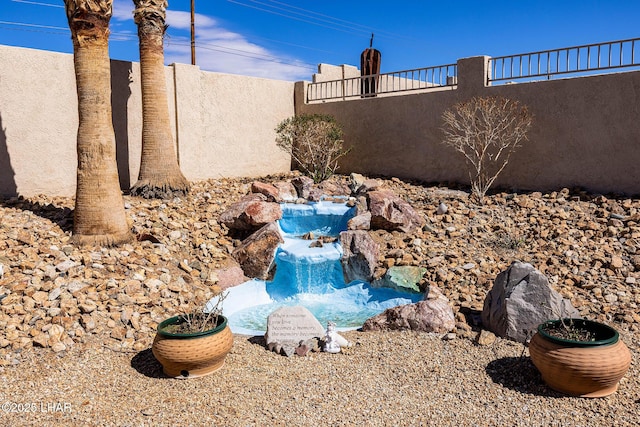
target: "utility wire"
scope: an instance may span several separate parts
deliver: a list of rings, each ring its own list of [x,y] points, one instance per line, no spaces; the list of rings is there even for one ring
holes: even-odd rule
[[[199,43],[195,46],[199,49],[202,49],[230,54],[254,59],[288,65],[306,69],[315,70],[318,68],[310,64],[299,62],[292,62],[268,55],[233,48],[214,44],[212,43]],[[169,38],[164,41],[167,46],[173,45],[178,46],[190,46],[190,42],[182,41],[185,38],[179,38],[173,39]]]
[[[196,48],[221,52],[233,55],[282,64],[300,68],[316,70],[315,66],[305,63],[297,63],[288,61],[272,56],[214,44],[208,43],[197,43]],[[69,35],[69,29],[64,27],[51,26],[35,24],[13,22],[7,21],[0,21],[0,25],[9,25],[28,28],[7,28],[11,30],[26,31],[42,33],[65,35]],[[110,35],[110,40],[114,41],[131,42],[138,40],[138,36],[130,33],[112,32]],[[190,46],[190,43],[182,43],[174,41],[169,38],[165,40],[167,45]],[[37,29],[54,30],[56,31],[41,31]]]
[[[59,8],[63,8],[66,6],[62,5],[59,5],[47,3],[38,2],[26,0],[11,0],[11,1],[19,3],[31,4],[35,5],[53,7]]]
[[[282,6],[276,6],[257,0],[244,0],[268,7],[308,18],[353,30],[368,33],[374,32],[379,35],[381,34],[390,38],[403,39],[411,39],[408,37],[373,28],[369,26],[346,20],[328,15],[275,0],[267,0],[272,3]],[[301,13],[294,10],[302,11]]]
[[[227,0],[228,2],[249,8],[255,9],[261,11],[290,19],[295,20],[330,29],[347,33],[354,34],[362,35],[362,33],[368,33],[369,31],[358,29],[345,29],[316,22],[309,20],[304,19],[267,9],[247,4],[234,0]]]

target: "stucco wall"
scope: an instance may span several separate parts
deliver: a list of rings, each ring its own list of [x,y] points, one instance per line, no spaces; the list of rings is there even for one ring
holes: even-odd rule
[[[182,171],[189,180],[237,176],[254,177],[288,171],[290,167],[290,158],[276,147],[274,129],[280,121],[294,114],[293,82],[289,82],[205,72],[192,65],[174,64],[166,68],[169,112]],[[76,167],[77,99],[72,55],[4,46],[0,46],[0,196],[41,194],[71,196],[75,194]],[[116,153],[121,186],[124,191],[135,183],[138,174],[141,150],[142,119],[139,63],[111,60],[113,121],[116,138]]]
[[[344,127],[346,143],[354,148],[340,163],[340,173],[358,172],[366,174],[380,174],[420,180],[427,182],[452,182],[469,183],[466,167],[460,155],[442,144],[442,113],[455,103],[476,96],[501,96],[517,100],[528,106],[535,118],[528,139],[514,156],[495,184],[509,189],[532,190],[551,190],[566,187],[580,187],[596,192],[618,192],[640,195],[640,75],[640,71],[494,86],[486,86],[489,57],[476,57],[458,60],[458,86],[449,89],[424,93],[309,104],[296,102],[297,113],[325,113],[334,115]],[[299,83],[296,89],[297,99],[304,100],[306,83]]]
[[[19,49],[0,46],[0,194],[25,194],[44,193],[73,194],[75,190],[76,149],[75,142],[78,124],[76,91],[72,56],[28,49]]]
[[[343,160],[339,173],[359,172],[372,175],[379,174],[432,182],[468,182],[467,170],[461,157],[451,149],[441,144],[441,113],[456,102],[475,96],[499,95],[518,100],[529,106],[535,117],[529,140],[518,150],[496,184],[509,188],[525,190],[545,190],[579,186],[595,192],[640,193],[640,71],[487,87],[488,57],[475,57],[458,60],[458,85],[427,92],[312,104],[305,104],[306,81],[295,83],[201,71],[192,65],[175,64],[166,68],[169,109],[182,171],[191,180],[237,176],[254,177],[289,171],[290,158],[275,147],[275,128],[280,121],[296,113],[319,112],[332,114],[344,125],[346,142],[354,148]],[[0,46],[0,196],[45,194],[71,196],[75,193],[77,105],[72,55],[4,46]],[[126,191],[135,181],[138,175],[141,144],[141,104],[139,63],[112,61],[112,108],[121,186]],[[332,67],[323,64],[319,71],[326,70],[333,78]],[[322,76],[316,75],[316,81],[325,81]]]

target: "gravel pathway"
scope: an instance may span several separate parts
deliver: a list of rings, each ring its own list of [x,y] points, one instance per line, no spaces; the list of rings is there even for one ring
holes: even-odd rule
[[[89,342],[84,348],[76,347],[64,357],[57,357],[40,349],[29,362],[3,372],[0,387],[0,401],[35,406],[35,412],[11,413],[4,404],[0,419],[1,425],[201,426],[327,425],[336,426],[364,425],[369,426],[627,426],[640,425],[640,370],[638,366],[638,336],[623,335],[634,355],[633,365],[614,395],[600,399],[583,399],[563,396],[546,388],[520,344],[500,339],[488,346],[479,346],[467,339],[444,340],[435,335],[409,332],[365,333],[354,331],[343,334],[357,344],[344,354],[315,353],[307,357],[286,357],[267,351],[256,338],[235,336],[233,349],[221,370],[209,376],[188,380],[163,379],[160,366],[148,350],[137,353],[118,353]]]

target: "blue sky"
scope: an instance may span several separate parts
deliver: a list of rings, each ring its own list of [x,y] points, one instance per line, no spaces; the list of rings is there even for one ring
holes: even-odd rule
[[[284,80],[310,80],[319,63],[359,65],[360,52],[369,46],[371,32],[375,34],[373,46],[382,52],[381,72],[387,72],[455,63],[458,58],[480,55],[498,56],[640,37],[640,0],[625,0],[471,1],[306,0],[196,0],[196,63],[204,70],[255,76]],[[0,44],[71,53],[72,47],[62,0],[0,0]],[[165,63],[190,63],[190,0],[170,0],[168,11],[168,35],[165,41]],[[139,61],[136,27],[132,18],[132,0],[115,0],[111,23],[110,56],[114,59]]]

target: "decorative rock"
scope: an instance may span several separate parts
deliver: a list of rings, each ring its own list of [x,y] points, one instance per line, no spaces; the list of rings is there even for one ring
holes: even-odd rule
[[[362,194],[366,193],[370,191],[374,191],[378,190],[381,186],[380,182],[374,179],[367,179],[358,187],[356,189],[354,193],[357,194]]]
[[[349,283],[354,280],[362,280],[370,282],[373,277],[377,263],[379,249],[377,244],[366,231],[358,230],[353,230],[340,233],[340,240],[343,251],[341,261],[345,282]]]
[[[615,255],[611,257],[610,267],[615,270],[620,269],[624,266],[624,264],[622,258],[619,256]]]
[[[374,229],[381,229],[389,231],[396,231],[411,232],[424,225],[424,220],[411,206],[411,205],[390,191],[371,191],[367,193],[368,206],[372,216],[371,221],[371,227]]]
[[[233,265],[230,265],[220,269],[214,271],[217,278],[217,284],[222,290],[238,285],[247,281],[248,279],[241,267],[237,264]]]
[[[296,188],[297,194],[299,198],[308,198],[312,187],[314,183],[312,179],[306,176],[300,176],[292,179],[291,183]]]
[[[387,270],[383,278],[375,280],[371,285],[375,287],[382,287],[394,289],[405,292],[420,293],[421,291],[418,285],[426,271],[426,268],[414,266],[390,266]]]
[[[275,221],[282,217],[282,211],[278,203],[268,202],[266,196],[257,193],[253,193],[243,197],[237,202],[233,204],[224,212],[220,215],[220,221],[230,229],[256,231],[265,225]]]
[[[295,354],[299,356],[305,356],[309,353],[310,349],[303,341],[295,350]]]
[[[284,241],[279,231],[277,223],[273,222],[266,225],[243,241],[241,245],[231,254],[239,264],[243,271],[245,276],[255,278],[267,279],[278,245]]]
[[[63,343],[62,342],[58,342],[54,344],[51,347],[54,352],[58,353],[63,351],[66,350],[67,346]]]
[[[49,346],[49,342],[48,335],[47,333],[41,333],[43,332],[36,334],[32,339],[34,345],[45,348]]]
[[[357,191],[362,185],[365,182],[366,178],[362,175],[358,173],[351,173],[349,179],[349,184],[352,193],[356,193]]]
[[[65,273],[70,269],[80,264],[73,261],[69,260],[68,260],[60,263],[55,266],[56,270],[57,270],[62,273]]]
[[[300,306],[295,306],[289,307],[285,306],[278,309],[271,313],[267,319],[267,329],[265,335],[265,341],[267,345],[276,342],[282,345],[289,343],[294,343],[294,349],[298,346],[301,341],[324,336],[325,332],[323,327],[307,308]]]
[[[514,261],[508,269],[500,273],[496,278],[493,286],[487,295],[481,315],[483,326],[490,331],[501,337],[524,343],[533,333],[539,324],[547,320],[562,317],[581,317],[578,311],[571,305],[570,301],[563,299],[561,295],[550,287],[548,280],[542,273],[534,268],[531,264]]]
[[[363,213],[358,215],[357,215],[349,220],[347,223],[348,230],[369,230],[371,227],[371,212],[367,211]]]
[[[497,339],[496,335],[489,331],[485,330],[481,330],[476,339],[476,343],[483,346],[487,346],[493,344],[496,340]]]
[[[58,287],[53,289],[49,292],[48,299],[50,301],[56,300],[61,294],[62,293],[62,289]]]
[[[292,183],[288,181],[278,181],[272,185],[278,190],[278,196],[280,200],[295,200],[299,197],[296,189]]]
[[[448,206],[445,203],[441,202],[436,210],[436,214],[441,215],[442,215],[446,214],[448,210]]]
[[[447,299],[436,287],[430,287],[428,291],[425,295],[425,300],[419,302],[414,304],[408,304],[387,309],[382,313],[366,320],[362,327],[362,331],[401,330],[411,330],[425,332],[447,333],[454,329],[455,325],[455,317]]]
[[[262,194],[266,197],[268,201],[273,202],[280,202],[281,200],[278,189],[274,185],[270,184],[263,183],[258,181],[254,181],[251,185],[251,193],[257,193]]]

